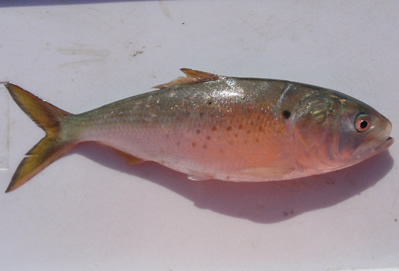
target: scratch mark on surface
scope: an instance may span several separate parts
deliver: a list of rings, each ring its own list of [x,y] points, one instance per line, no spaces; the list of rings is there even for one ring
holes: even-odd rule
[[[172,17],[170,12],[166,5],[165,5],[163,1],[159,1],[159,4],[162,12],[168,19],[172,20]]]
[[[396,196],[393,202],[392,207],[393,208],[395,208],[399,195],[399,193],[396,193]]]
[[[144,53],[145,52],[141,50],[137,50],[135,53],[131,54],[132,56],[133,57],[134,57],[140,54]]]
[[[80,47],[70,48],[59,48],[57,49],[61,54],[72,55],[88,56],[105,57],[109,55],[109,51],[107,50],[103,50],[87,48],[83,48],[79,46]]]
[[[0,170],[8,170],[9,158],[9,132],[10,128],[9,111],[9,99],[8,92],[4,91],[1,91],[0,96],[0,111],[1,115],[0,116],[0,121],[1,126],[0,129],[0,140],[1,138],[0,147]]]
[[[60,68],[69,66],[78,65],[91,64],[104,62],[104,59],[102,58],[96,58],[94,59],[84,59],[77,61],[73,61],[64,63],[59,65]]]
[[[62,67],[74,65],[89,64],[101,62],[105,61],[106,57],[109,56],[110,52],[108,50],[91,48],[88,46],[80,44],[75,44],[70,47],[60,47],[56,50],[61,54],[66,55],[75,56],[74,61],[69,61],[65,63],[59,65],[59,67]]]

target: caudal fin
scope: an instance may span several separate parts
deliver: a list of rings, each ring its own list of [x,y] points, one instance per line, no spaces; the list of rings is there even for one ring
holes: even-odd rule
[[[28,116],[40,127],[45,131],[46,136],[42,139],[27,153],[25,158],[21,162],[16,170],[8,187],[6,193],[14,190],[28,181],[35,175],[58,158],[72,149],[76,145],[73,143],[64,141],[63,139],[59,137],[60,127],[60,122],[71,114],[62,110],[49,103],[44,101],[20,87],[10,83],[6,83],[5,86],[9,91],[13,99]]]

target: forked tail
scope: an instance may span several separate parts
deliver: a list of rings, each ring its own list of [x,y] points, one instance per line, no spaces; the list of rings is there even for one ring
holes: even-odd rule
[[[14,174],[6,192],[9,192],[14,190],[28,181],[35,175],[58,158],[72,149],[76,144],[64,140],[59,136],[60,128],[60,124],[62,120],[68,117],[71,114],[62,110],[49,103],[44,101],[16,85],[10,83],[6,83],[5,86],[9,91],[12,97],[20,107],[35,123],[45,131],[46,136],[39,141],[26,155],[26,157],[22,160]]]

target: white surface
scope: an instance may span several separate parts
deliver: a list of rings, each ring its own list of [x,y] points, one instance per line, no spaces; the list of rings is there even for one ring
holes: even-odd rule
[[[377,269],[399,267],[399,188],[397,159],[399,150],[397,142],[386,152],[357,166],[335,173],[311,178],[275,183],[242,184],[218,182],[191,182],[183,175],[150,163],[131,167],[113,154],[89,144],[78,148],[43,171],[28,183],[12,193],[0,195],[0,270],[302,270]],[[112,101],[148,91],[151,86],[166,82],[180,75],[179,68],[186,67],[227,75],[286,79],[314,84],[339,90],[362,100],[376,108],[393,122],[392,136],[398,138],[399,6],[399,1],[164,1],[90,2],[67,5],[48,0],[29,4],[19,1],[0,1],[0,81],[10,80],[69,112],[82,112]],[[0,190],[5,190],[13,173],[23,156],[44,134],[9,99],[9,136],[0,138],[0,145],[9,148],[9,171],[0,171]],[[2,114],[1,132],[7,124]]]

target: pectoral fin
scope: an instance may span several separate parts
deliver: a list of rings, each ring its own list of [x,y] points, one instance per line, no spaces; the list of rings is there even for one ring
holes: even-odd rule
[[[195,181],[200,181],[212,179],[213,178],[203,177],[205,176],[193,175],[189,175],[186,177],[190,180]]]
[[[194,181],[201,181],[214,179],[215,177],[214,175],[201,173],[192,173],[187,176],[188,179]]]

